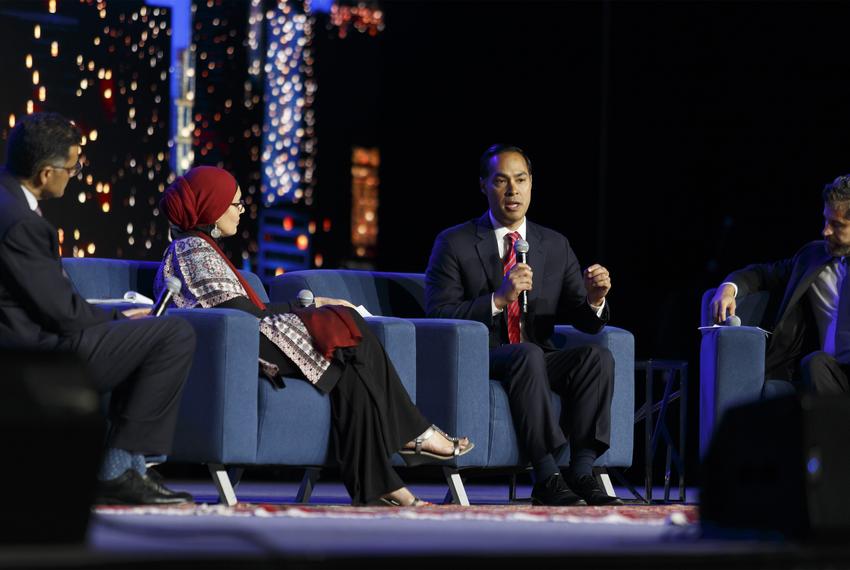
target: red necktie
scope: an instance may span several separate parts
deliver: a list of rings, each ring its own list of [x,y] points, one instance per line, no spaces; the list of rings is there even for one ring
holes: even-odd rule
[[[520,325],[520,309],[518,300],[516,300],[506,306],[507,316],[507,322],[509,342],[513,344],[521,342]],[[517,232],[506,234],[510,241],[509,248],[503,264],[503,275],[507,275],[516,263],[515,242],[522,236]]]

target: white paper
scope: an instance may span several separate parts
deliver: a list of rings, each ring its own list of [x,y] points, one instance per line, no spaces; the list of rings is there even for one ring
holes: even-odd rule
[[[155,301],[135,291],[129,291],[124,294],[123,298],[108,299],[98,298],[90,298],[85,300],[91,304],[124,304],[129,303],[141,305],[153,305]]]
[[[363,318],[373,316],[363,305],[358,305],[355,309]]]
[[[155,301],[135,291],[127,291],[124,295],[124,300],[130,302],[141,304],[146,304],[153,305]]]
[[[715,324],[710,326],[702,326],[698,327],[698,330],[705,331],[722,328],[727,328],[731,329],[736,328],[741,328],[741,326],[736,326],[738,327],[732,326]],[[772,334],[771,332],[766,330],[759,327],[746,327],[749,328],[754,328],[766,334]]]

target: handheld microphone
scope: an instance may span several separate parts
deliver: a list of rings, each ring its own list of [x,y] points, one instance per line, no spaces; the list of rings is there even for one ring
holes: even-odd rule
[[[313,306],[314,302],[314,296],[311,290],[303,289],[297,294],[297,298],[298,304],[302,307],[308,307]]]
[[[155,317],[161,316],[165,310],[173,295],[179,292],[181,287],[180,279],[170,276],[165,279],[165,288],[151,311],[151,315]]]
[[[522,239],[518,239],[515,243],[514,247],[518,262],[523,264],[527,263],[527,254],[530,248],[528,242]],[[527,315],[528,309],[527,291],[522,291],[520,294],[520,301],[522,313]]]
[[[741,326],[742,322],[740,318],[736,315],[729,315],[724,322],[724,326]]]

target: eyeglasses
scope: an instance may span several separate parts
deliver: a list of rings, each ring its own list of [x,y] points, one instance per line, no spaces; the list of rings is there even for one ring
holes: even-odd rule
[[[240,201],[232,203],[230,205],[236,208],[240,214],[244,213],[246,210],[246,206],[244,201],[240,199]]]
[[[66,170],[71,178],[75,177],[82,171],[83,167],[82,163],[78,160],[73,167],[68,167],[56,165],[50,165],[52,168]]]

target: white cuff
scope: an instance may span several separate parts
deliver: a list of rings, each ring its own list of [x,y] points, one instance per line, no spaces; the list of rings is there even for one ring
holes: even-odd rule
[[[738,287],[735,283],[731,282],[722,282],[720,286],[721,288],[726,285],[730,285],[734,290],[734,297],[737,297],[738,291]]]
[[[605,307],[606,300],[603,297],[602,304],[597,308],[595,307],[591,304],[590,304],[589,300],[587,301],[589,306],[596,312],[596,317],[601,318],[602,313]]]
[[[491,294],[491,312],[492,316],[495,316],[503,312],[503,309],[500,309],[496,307],[494,299],[495,299],[495,293]]]

